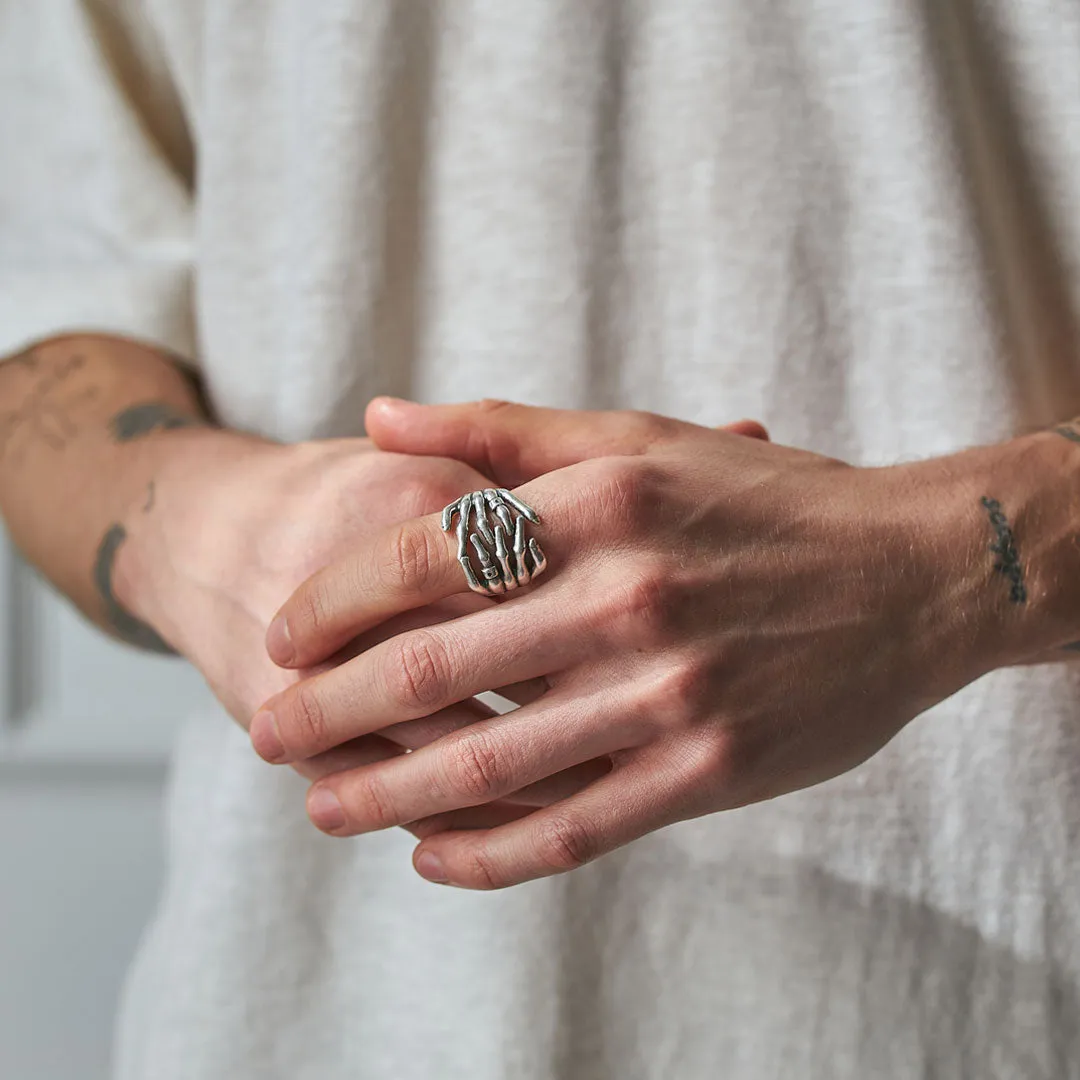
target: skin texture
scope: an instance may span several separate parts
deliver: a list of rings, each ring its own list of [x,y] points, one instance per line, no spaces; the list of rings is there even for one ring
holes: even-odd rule
[[[136,506],[141,507],[166,445],[160,436],[167,418],[177,436],[209,424],[196,385],[171,358],[131,341],[83,335],[51,339],[0,363],[0,507],[9,533],[24,555],[94,622],[116,635],[132,641],[145,635],[145,627],[120,626],[112,619],[118,609],[112,591],[112,564],[123,543],[124,526]],[[122,419],[140,408],[155,415],[156,423],[129,424]]]
[[[311,671],[285,671],[271,663],[263,644],[269,619],[284,596],[316,568],[343,556],[365,538],[418,510],[438,505],[452,491],[485,481],[473,470],[452,461],[379,453],[366,439],[328,440],[292,446],[244,442],[226,445],[209,437],[188,443],[185,454],[162,467],[155,486],[155,512],[136,524],[117,564],[117,594],[128,608],[196,666],[231,714],[244,726],[265,696],[281,691]],[[398,754],[492,714],[484,705],[464,699],[433,716],[323,748],[293,763],[309,777]],[[328,671],[357,651],[410,627],[430,624],[492,603],[476,596],[459,596],[413,611],[357,641],[350,640],[313,668]],[[528,685],[509,689],[518,700],[527,700],[534,691]],[[517,796],[530,805],[546,796],[540,791]],[[506,806],[489,808],[488,820],[501,820]],[[580,777],[595,775],[597,766],[585,766]]]
[[[493,887],[573,866],[666,821],[763,798],[833,775],[870,754],[910,717],[983,672],[1005,664],[1070,659],[1079,653],[1080,565],[1072,505],[1080,464],[1076,423],[998,447],[895,469],[866,471],[768,444],[761,426],[746,421],[720,433],[641,414],[560,413],[491,403],[434,410],[378,401],[368,412],[369,439],[322,441],[286,447],[214,426],[194,381],[168,356],[137,342],[78,334],[45,342],[0,365],[0,507],[11,535],[32,563],[103,629],[137,646],[181,653],[194,663],[241,725],[267,701],[294,769],[319,782],[308,795],[312,817],[329,828],[326,792],[342,795],[348,817],[338,835],[403,822],[444,869],[424,872],[472,887]],[[428,515],[465,491],[494,483],[515,488],[541,511],[551,568],[539,582],[500,603],[466,593],[453,539]],[[524,708],[501,720],[471,698],[476,689],[501,688]],[[292,657],[278,627],[263,637],[274,609],[299,588],[288,605]],[[265,716],[252,731],[256,747],[273,757]],[[348,704],[322,694],[347,687]]]
[[[268,659],[263,643],[268,619],[290,591],[320,566],[344,556],[355,540],[392,523],[434,509],[463,489],[488,482],[463,462],[381,453],[367,439],[329,440],[287,446],[217,428],[208,416],[197,385],[171,357],[138,342],[98,335],[76,335],[47,340],[0,364],[0,505],[8,530],[26,557],[103,630],[137,647],[182,654],[197,667],[234,718],[245,726],[259,703],[309,673],[281,670]],[[336,769],[389,758],[491,714],[481,703],[465,701],[432,718],[336,746],[327,754],[295,763],[296,770],[313,779]],[[460,823],[496,823],[575,788],[608,767],[601,762],[461,817]],[[389,622],[356,648],[407,627],[447,618],[489,602],[472,596],[411,612],[405,622]],[[506,691],[514,700],[527,701],[538,689],[524,684]]]
[[[0,511],[13,538],[30,562],[104,631],[138,648],[182,654],[196,666],[236,721],[245,727],[261,701],[310,673],[277,668],[265,653],[264,636],[271,615],[292,590],[318,568],[343,557],[357,541],[394,523],[437,508],[466,489],[490,482],[474,469],[458,461],[379,452],[369,439],[321,440],[289,446],[219,428],[208,413],[197,383],[171,356],[137,341],[83,333],[46,340],[0,363]],[[436,715],[353,740],[293,766],[308,778],[398,755],[493,714],[477,701],[462,701]],[[601,759],[458,817],[458,825],[499,823],[578,788],[610,767]],[[491,602],[478,597],[454,597],[388,622],[318,665],[324,669],[392,634],[473,610]],[[519,704],[533,699],[544,687],[527,683],[502,689]],[[763,435],[757,425],[741,425],[750,434]]]
[[[385,638],[334,669],[305,679],[269,699],[251,725],[252,744],[270,762],[294,762],[397,721],[421,718],[504,680],[544,680],[545,694],[512,714],[475,723],[404,757],[338,773],[312,786],[307,806],[314,822],[332,835],[353,835],[410,821],[425,838],[414,853],[415,868],[428,879],[481,889],[501,887],[572,868],[669,823],[765,799],[828,779],[866,760],[915,716],[994,668],[1048,656],[1064,658],[1080,633],[1080,563],[1071,504],[1080,462],[1074,441],[1051,432],[913,465],[867,470],[780,446],[644,414],[558,412],[497,403],[432,408],[378,400],[368,411],[368,430],[385,449],[459,457],[537,509],[550,570],[534,584],[457,619]],[[318,663],[347,641],[410,609],[467,593],[453,538],[431,514],[370,537],[341,561],[314,574],[283,607],[266,638],[269,654],[289,670]],[[449,816],[604,755],[612,770],[565,798],[494,828],[456,829]]]

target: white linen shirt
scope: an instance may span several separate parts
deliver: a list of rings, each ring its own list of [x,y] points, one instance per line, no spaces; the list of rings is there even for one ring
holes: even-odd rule
[[[284,440],[359,433],[365,401],[383,391],[434,402],[497,395],[559,406],[638,407],[705,423],[757,416],[777,440],[866,464],[939,454],[1080,412],[1075,311],[1080,303],[1080,7],[1068,0],[879,0],[317,0],[0,0],[0,349],[70,329],[99,329],[157,341],[202,371],[222,422]],[[574,1080],[1080,1076],[1080,676],[1073,667],[995,672],[918,719],[862,768],[800,794],[667,828],[575,873],[488,895],[429,886],[410,868],[411,837],[399,830],[343,842],[319,835],[304,818],[303,780],[262,763],[224,713],[194,717],[177,748],[170,798],[170,873],[159,911],[132,972],[118,1035],[120,1080]]]

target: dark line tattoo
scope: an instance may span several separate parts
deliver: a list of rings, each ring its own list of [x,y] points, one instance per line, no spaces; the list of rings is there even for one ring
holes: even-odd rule
[[[1027,593],[1023,573],[1012,530],[998,500],[984,496],[981,500],[981,504],[986,510],[996,535],[996,542],[990,545],[990,551],[999,557],[993,568],[1002,574],[1010,583],[1010,601],[1021,604],[1027,601]]]
[[[127,537],[126,528],[117,522],[107,531],[98,548],[93,573],[93,579],[104,605],[107,622],[117,636],[130,644],[159,653],[174,654],[174,650],[147,624],[126,611],[116,598],[112,587],[112,574],[116,553]],[[131,441],[156,431],[204,426],[205,420],[163,402],[150,402],[126,407],[108,423],[113,440],[121,443]],[[156,500],[156,483],[152,479],[148,485],[146,499],[142,507],[142,513],[151,512]]]
[[[117,442],[126,442],[158,430],[169,430],[183,428],[204,426],[205,421],[195,415],[184,412],[166,403],[158,402],[151,402],[128,407],[115,416],[110,422],[110,430],[113,437]]]
[[[1080,641],[1076,641],[1062,646],[1060,647],[1063,651],[1080,652]]]
[[[104,604],[107,623],[117,636],[131,645],[159,653],[174,654],[174,650],[148,625],[126,611],[115,597],[112,584],[113,566],[117,552],[127,537],[126,529],[118,522],[107,531],[98,548],[93,570],[93,580]]]

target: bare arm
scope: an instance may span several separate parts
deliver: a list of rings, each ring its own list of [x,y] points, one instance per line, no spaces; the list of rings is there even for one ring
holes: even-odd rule
[[[126,538],[129,516],[151,510],[155,497],[155,474],[165,455],[176,451],[178,431],[211,425],[193,379],[167,354],[130,340],[94,335],[49,338],[0,364],[0,510],[14,540],[25,556],[93,621],[117,637],[145,648],[168,650],[156,632],[125,610],[114,595],[112,577],[115,558]]]

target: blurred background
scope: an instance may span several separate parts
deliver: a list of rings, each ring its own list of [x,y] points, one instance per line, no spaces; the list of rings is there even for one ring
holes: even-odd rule
[[[52,593],[21,560],[0,531],[0,1080],[98,1080],[107,1076],[114,1014],[126,969],[153,910],[163,871],[164,832],[161,811],[169,746],[183,718],[210,696],[198,675],[182,661],[146,655],[106,639]]]

